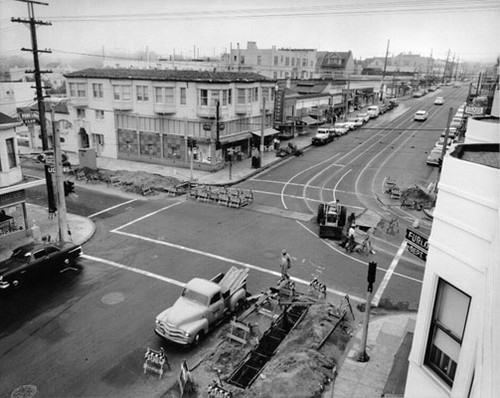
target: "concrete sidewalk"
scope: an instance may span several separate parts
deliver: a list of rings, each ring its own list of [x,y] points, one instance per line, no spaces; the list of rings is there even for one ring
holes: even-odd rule
[[[361,340],[361,324],[359,324],[342,363],[338,364],[337,376],[334,382],[328,386],[324,393],[324,397],[352,398],[380,397],[388,387],[393,389],[392,396],[396,396],[395,391],[404,387],[404,375],[397,377],[391,388],[387,385],[391,378],[392,365],[398,357],[398,351],[408,336],[408,332],[413,331],[416,316],[414,312],[374,318],[370,323],[367,347],[367,353],[371,358],[368,362],[362,363],[356,360]],[[201,184],[224,184],[231,185],[255,175],[281,162],[285,162],[295,157],[278,158],[272,150],[262,155],[262,168],[252,170],[250,158],[233,163],[230,177],[228,167],[216,172],[193,171],[193,177]],[[98,157],[97,165],[100,169],[142,171],[175,177],[181,180],[189,180],[190,170],[166,166]],[[57,240],[57,218],[49,219],[46,208],[34,205],[26,204],[30,228],[34,227],[34,237],[51,235],[52,240]],[[76,243],[82,244],[91,239],[95,231],[95,225],[90,219],[68,213],[68,222],[72,240]],[[312,129],[308,134],[301,135],[291,140],[302,150],[307,150],[314,133]],[[6,258],[14,247],[32,240],[32,237],[27,237],[22,240],[0,249],[0,259]],[[70,163],[75,166],[79,163],[77,154],[68,154]],[[31,153],[30,148],[20,148],[23,153]],[[287,145],[288,141],[282,141],[281,146]],[[329,145],[334,146],[336,142]]]

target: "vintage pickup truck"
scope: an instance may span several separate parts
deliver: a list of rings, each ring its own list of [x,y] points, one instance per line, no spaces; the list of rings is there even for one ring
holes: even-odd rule
[[[160,336],[170,341],[183,345],[197,345],[202,338],[216,325],[228,315],[239,309],[246,302],[246,281],[249,269],[239,269],[232,267],[226,274],[220,273],[211,280],[196,278],[189,281],[185,286],[182,293],[173,306],[160,313],[156,318],[155,332]]]

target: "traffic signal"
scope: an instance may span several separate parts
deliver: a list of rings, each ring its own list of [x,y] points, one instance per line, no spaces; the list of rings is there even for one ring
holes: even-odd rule
[[[75,192],[74,187],[74,182],[70,181],[66,180],[68,181],[64,181],[64,192],[65,196],[68,196],[70,194]]]
[[[192,148],[197,146],[197,142],[194,138],[188,137],[187,139],[187,143],[188,147],[192,149]]]
[[[367,280],[369,285],[368,288],[371,293],[373,286],[374,281],[375,283],[376,275],[377,263],[372,261],[373,262],[369,262],[368,267],[368,275]]]
[[[217,140],[215,144],[215,146],[216,150],[220,150],[222,147],[221,142]]]

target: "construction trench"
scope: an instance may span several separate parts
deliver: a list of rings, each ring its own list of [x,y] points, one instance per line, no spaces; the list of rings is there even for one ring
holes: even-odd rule
[[[271,359],[275,353],[278,347],[288,334],[301,320],[307,311],[308,307],[299,305],[292,306],[287,310],[282,312],[280,316],[274,320],[270,327],[261,338],[258,345],[251,351],[247,355],[236,368],[227,380],[228,383],[240,388],[245,389],[249,387],[255,380],[263,368]]]

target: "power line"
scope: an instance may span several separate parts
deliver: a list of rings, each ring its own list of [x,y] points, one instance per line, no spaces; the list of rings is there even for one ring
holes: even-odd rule
[[[248,8],[229,10],[175,11],[138,14],[77,15],[69,16],[55,16],[49,17],[55,22],[107,22],[114,21],[118,22],[127,21],[193,19],[250,18],[291,17],[301,17],[365,15],[407,13],[424,13],[428,12],[439,13],[445,12],[449,13],[466,12],[486,12],[499,10],[500,6],[497,0],[472,0],[466,1],[458,0],[423,0],[415,2],[397,1],[379,2],[363,1],[355,3],[351,1],[345,2],[336,2],[323,5],[296,7]]]

